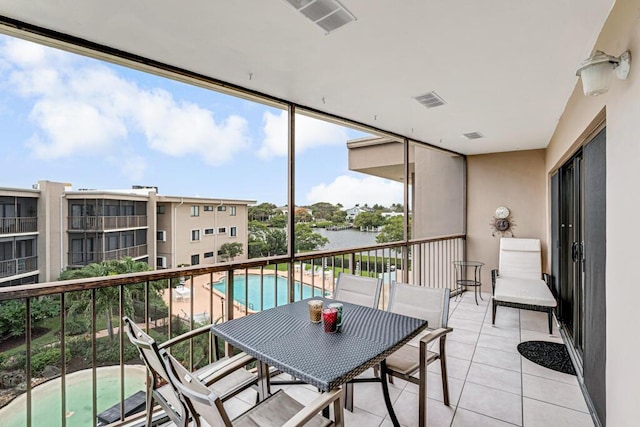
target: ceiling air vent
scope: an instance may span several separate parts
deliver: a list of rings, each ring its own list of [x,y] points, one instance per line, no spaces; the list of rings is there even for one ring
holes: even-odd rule
[[[413,98],[421,104],[427,108],[431,108],[441,106],[447,103],[438,95],[433,91]]]
[[[284,0],[324,30],[327,34],[355,20],[355,16],[348,11],[343,5],[336,0]]]
[[[477,132],[473,132],[469,133],[464,133],[463,136],[470,140],[483,138],[483,136],[481,133]]]

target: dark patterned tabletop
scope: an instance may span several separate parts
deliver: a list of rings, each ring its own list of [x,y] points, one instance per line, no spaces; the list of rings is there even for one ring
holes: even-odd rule
[[[307,299],[215,325],[211,331],[237,348],[279,370],[295,377],[324,391],[335,389],[384,359],[427,327],[427,321],[358,305],[343,303],[343,318],[341,331],[337,333],[325,333],[322,322],[315,324],[309,321]],[[314,298],[324,300],[324,307],[333,302],[341,302],[332,299]]]

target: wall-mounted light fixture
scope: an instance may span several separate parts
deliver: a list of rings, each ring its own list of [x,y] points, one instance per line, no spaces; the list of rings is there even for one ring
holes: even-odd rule
[[[608,55],[601,51],[595,51],[588,59],[584,60],[575,73],[582,78],[583,90],[585,95],[590,96],[596,96],[607,92],[610,86],[614,69],[618,78],[623,80],[627,78],[630,70],[631,55],[629,51],[625,52],[618,57]]]

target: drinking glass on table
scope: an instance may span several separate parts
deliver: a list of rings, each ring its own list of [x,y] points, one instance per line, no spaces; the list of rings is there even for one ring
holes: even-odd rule
[[[310,321],[313,323],[317,323],[321,322],[322,318],[322,307],[323,303],[322,300],[310,300],[308,302]]]

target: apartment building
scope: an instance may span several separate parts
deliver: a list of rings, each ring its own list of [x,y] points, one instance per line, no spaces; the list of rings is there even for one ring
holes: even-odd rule
[[[158,195],[156,199],[157,237],[157,257],[156,264],[158,268],[172,268],[182,265],[213,264],[222,261],[220,249],[225,243],[240,243],[243,251],[233,259],[238,260],[247,259],[248,225],[248,205],[257,203],[251,200],[214,199]]]
[[[225,243],[240,242],[243,251],[234,259],[246,259],[248,236],[247,205],[255,201],[208,199],[158,195],[156,187],[139,187],[123,190],[72,189],[71,184],[40,180],[32,189],[0,188],[0,287],[57,280],[61,271],[67,268],[80,268],[89,264],[129,257],[146,262],[154,268],[167,268],[184,265],[211,264],[219,261],[220,247]]]
[[[38,206],[39,192],[31,189],[20,190],[5,188],[0,188],[0,286],[8,286],[32,283],[37,283],[39,271],[37,247],[39,238],[38,215]]]

